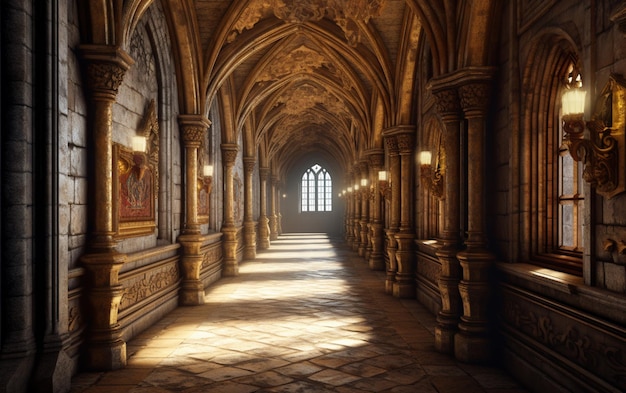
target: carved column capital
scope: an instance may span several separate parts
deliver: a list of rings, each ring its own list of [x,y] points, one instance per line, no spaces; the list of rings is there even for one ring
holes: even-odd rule
[[[97,45],[81,45],[79,49],[81,57],[86,60],[87,86],[93,95],[93,98],[111,101],[115,101],[119,86],[121,85],[125,72],[134,64],[134,60],[123,50],[119,46]]]
[[[243,159],[244,165],[244,169],[245,173],[252,173],[256,165],[256,159],[253,157],[244,157]]]
[[[261,179],[267,181],[269,178],[270,173],[270,169],[267,167],[260,167],[259,170],[259,175]]]
[[[206,132],[211,123],[206,117],[196,114],[190,114],[188,115],[179,115],[178,120],[181,131],[182,138],[185,146],[194,147],[200,147],[203,141]]]
[[[491,84],[487,81],[482,82],[474,82],[459,87],[459,94],[461,106],[467,118],[484,116],[488,106],[491,90]]]
[[[384,138],[385,145],[387,150],[388,150],[390,155],[397,155],[398,153],[398,145],[397,140],[395,135],[385,135]]]
[[[415,139],[413,134],[403,133],[405,134],[399,134],[397,137],[398,145],[398,149],[401,155],[402,154],[410,154],[413,152],[414,148],[414,139]]]
[[[366,152],[367,157],[369,164],[370,167],[374,170],[379,170],[384,164],[384,150],[382,149],[371,149]]]
[[[368,167],[369,163],[367,159],[363,158],[359,163],[359,167],[361,175],[367,173],[368,171]]]
[[[385,143],[387,143],[388,149],[392,152],[396,151],[400,153],[406,154],[407,152],[412,153],[414,146],[414,139],[416,128],[414,125],[396,125],[398,126],[391,127],[383,131],[383,135],[385,138]],[[393,146],[389,144],[393,142]]]
[[[223,161],[225,166],[234,166],[237,156],[239,148],[237,144],[231,143],[222,143],[221,146],[222,155]]]
[[[437,111],[441,117],[445,119],[448,118],[455,119],[459,118],[461,111],[460,101],[457,90],[456,88],[448,88],[440,90],[433,91],[433,95],[436,100],[436,105]]]

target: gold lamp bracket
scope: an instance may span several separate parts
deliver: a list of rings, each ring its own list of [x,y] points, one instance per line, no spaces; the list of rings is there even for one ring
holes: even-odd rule
[[[626,143],[625,136],[626,114],[626,82],[620,75],[611,75],[607,84],[598,98],[594,114],[591,120],[585,121],[582,114],[572,114],[563,116],[564,141],[573,159],[583,163],[583,178],[595,188],[597,193],[609,199],[626,191]],[[585,130],[589,130],[589,135],[585,138]]]

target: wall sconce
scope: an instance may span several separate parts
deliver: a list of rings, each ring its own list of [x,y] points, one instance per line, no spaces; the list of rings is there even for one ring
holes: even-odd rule
[[[145,171],[145,165],[146,157],[145,155],[147,143],[146,138],[142,136],[133,136],[131,142],[133,153],[133,169],[135,172],[137,179],[140,180],[143,178]]]
[[[345,189],[342,190],[342,195],[344,195],[344,197],[347,192],[347,190]]]
[[[206,191],[209,195],[212,191],[212,185],[214,169],[213,165],[204,165],[203,167],[203,171],[202,186]]]
[[[423,185],[429,189],[432,195],[439,198],[443,197],[443,176],[440,165],[437,163],[436,167],[433,171],[432,158],[432,153],[429,151],[423,151],[419,153],[418,158],[420,166],[420,173]]]
[[[378,180],[379,190],[381,194],[384,198],[388,198],[389,196],[389,192],[391,191],[391,187],[390,182],[388,179],[388,172],[384,170],[382,170],[378,172]]]
[[[347,190],[348,193],[351,193],[353,191],[352,187],[348,187]]]
[[[580,87],[570,89],[563,94],[562,99],[563,141],[573,159],[583,163],[583,179],[596,189],[597,193],[609,199],[618,194],[626,191],[626,175],[625,122],[626,114],[623,109],[626,104],[626,83],[620,76],[611,75],[607,84],[600,95],[596,104],[595,113],[590,121],[584,121],[585,93]],[[587,139],[584,134],[586,129],[590,131]],[[580,86],[580,75],[575,82]]]

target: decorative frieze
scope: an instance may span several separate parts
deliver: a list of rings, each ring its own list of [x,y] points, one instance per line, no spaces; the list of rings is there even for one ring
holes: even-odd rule
[[[217,243],[209,247],[202,249],[203,256],[203,260],[201,269],[205,269],[215,262],[221,260],[223,256],[223,251],[220,243]]]
[[[626,371],[625,332],[623,327],[605,324],[590,316],[582,315],[578,311],[558,304],[548,305],[540,299],[530,299],[507,288],[502,299],[503,303],[502,316],[509,325],[518,332],[529,337],[533,341],[528,341],[531,345],[535,345],[541,352],[545,352],[546,347],[562,356],[570,362],[575,363],[594,376],[598,376],[610,383],[618,390],[626,390]]]
[[[180,278],[180,274],[178,266],[178,258],[165,264],[161,264],[157,267],[148,269],[142,269],[135,274],[122,278],[121,283],[124,287],[124,291],[120,305],[120,311],[124,310],[146,299],[162,290],[175,284]]]

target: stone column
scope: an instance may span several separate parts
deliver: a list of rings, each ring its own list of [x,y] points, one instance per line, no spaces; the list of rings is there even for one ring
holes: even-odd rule
[[[268,249],[270,245],[270,235],[269,220],[267,216],[267,206],[268,202],[267,197],[267,184],[269,176],[269,168],[263,167],[259,168],[260,184],[260,206],[259,229],[259,249]]]
[[[458,287],[461,272],[461,268],[456,256],[460,246],[460,212],[459,207],[460,195],[460,105],[457,90],[452,86],[450,81],[444,79],[431,87],[436,100],[437,110],[444,123],[443,138],[444,149],[441,166],[442,173],[444,177],[444,189],[443,193],[444,205],[444,221],[439,240],[441,247],[437,252],[437,256],[441,265],[441,273],[438,284],[442,301],[442,307],[437,316],[437,326],[435,330],[435,346],[438,351],[452,354],[454,350],[454,337],[456,333],[461,309],[461,302]]]
[[[361,241],[361,235],[360,222],[361,218],[362,198],[362,193],[360,187],[360,173],[358,165],[355,165],[355,169],[353,171],[353,176],[351,180],[353,189],[353,213],[352,228],[353,236],[352,251],[358,252]]]
[[[126,344],[121,335],[121,328],[118,322],[118,310],[124,290],[119,281],[119,272],[127,257],[116,250],[117,244],[114,238],[113,181],[112,110],[123,76],[134,62],[120,47],[87,45],[79,48],[81,56],[87,63],[87,91],[91,114],[89,127],[92,131],[92,148],[93,166],[92,170],[93,200],[90,204],[92,211],[92,230],[88,244],[88,252],[81,259],[87,271],[88,281],[87,297],[89,301],[90,308],[87,313],[89,317],[86,356],[86,366],[91,369],[104,370],[120,369],[126,365]]]
[[[270,220],[270,240],[277,240],[278,238],[277,209],[276,192],[278,183],[278,179],[276,176],[272,176],[271,180],[270,203],[271,207]]]
[[[222,143],[221,147],[224,170],[224,222],[222,227],[223,239],[223,249],[224,255],[222,276],[237,276],[239,269],[237,257],[238,240],[237,239],[237,231],[234,220],[234,167],[238,152],[238,145],[233,143]]]
[[[486,140],[485,117],[489,101],[492,71],[488,70],[476,70],[467,76],[470,80],[459,88],[460,100],[468,124],[467,147],[467,160],[468,198],[467,202],[468,222],[468,230],[465,250],[457,254],[463,271],[463,277],[459,284],[459,289],[463,305],[463,314],[460,319],[459,330],[455,337],[455,357],[465,362],[485,362],[491,359],[492,352],[490,335],[489,310],[490,301],[489,276],[495,257],[487,248],[486,230],[485,226],[486,208],[485,204],[486,188],[485,178],[486,170],[485,144]]]
[[[361,211],[359,223],[360,229],[360,238],[358,248],[358,252],[359,256],[363,256],[367,261],[368,255],[366,252],[369,243],[368,240],[369,210],[369,197],[370,199],[369,184],[365,186],[360,183],[362,178],[368,179],[368,167],[366,161],[362,161],[359,166],[360,168],[360,175],[357,181],[360,185],[361,199]]]
[[[383,134],[386,146],[389,156],[389,180],[391,189],[390,200],[390,227],[386,229],[386,234],[388,261],[386,268],[386,276],[385,287],[386,293],[393,294],[393,289],[397,271],[397,260],[396,258],[397,246],[395,234],[399,231],[400,219],[400,185],[401,181],[400,170],[400,159],[397,141],[397,137],[386,130]]]
[[[188,114],[190,115],[179,115],[178,119],[185,151],[185,219],[183,231],[178,239],[182,246],[181,267],[182,280],[179,301],[180,305],[198,305],[204,303],[204,285],[200,278],[200,273],[203,260],[201,249],[203,238],[200,232],[200,227],[198,219],[198,195],[197,191],[198,183],[198,150],[203,140],[210,123],[203,115]]]
[[[393,291],[394,297],[407,298],[412,298],[416,296],[415,285],[415,264],[414,245],[415,235],[412,229],[413,181],[412,168],[414,164],[414,144],[415,126],[403,126],[401,127],[396,127],[398,145],[398,149],[400,156],[400,176],[401,180],[400,189],[400,225],[399,230],[395,235],[397,247],[396,255],[397,265],[397,270]]]
[[[383,254],[384,235],[383,230],[383,225],[381,220],[382,214],[382,196],[378,181],[378,171],[382,170],[384,162],[384,153],[382,149],[373,149],[368,152],[369,165],[370,171],[370,181],[372,181],[372,194],[370,198],[370,214],[369,239],[371,246],[368,263],[371,270],[384,270],[385,266]]]
[[[354,236],[353,228],[354,212],[354,191],[349,191],[353,189],[352,178],[352,174],[350,171],[347,175],[348,183],[348,191],[346,195],[346,202],[347,200],[346,209],[346,241],[348,246],[352,247],[353,242],[355,241]]]
[[[256,256],[257,238],[256,227],[257,223],[253,219],[253,174],[256,163],[256,159],[253,157],[244,157],[244,186],[245,194],[244,217],[244,259],[254,259]]]
[[[280,235],[282,234],[282,195],[283,183],[279,182],[277,186],[277,191],[276,189],[277,195],[276,194],[277,211],[277,234]]]

